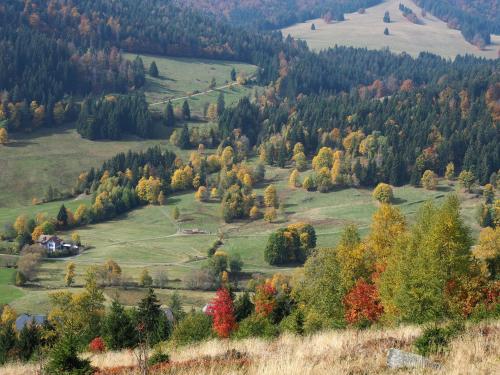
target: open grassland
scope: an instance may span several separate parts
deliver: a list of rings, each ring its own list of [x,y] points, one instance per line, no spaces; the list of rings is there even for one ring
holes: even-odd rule
[[[497,58],[500,47],[500,36],[492,35],[492,44],[481,50],[465,41],[459,30],[449,29],[445,23],[428,13],[425,18],[421,16],[421,9],[409,0],[388,0],[376,6],[366,9],[365,14],[354,13],[345,15],[345,21],[327,24],[321,19],[316,19],[303,23],[297,24],[282,30],[284,36],[290,35],[296,38],[305,40],[311,48],[319,50],[338,45],[344,45],[374,49],[388,48],[397,53],[405,52],[415,56],[424,51],[432,52],[447,58],[453,58],[457,55],[471,54],[482,57]],[[398,7],[400,2],[412,9],[423,22],[419,25],[412,23],[403,17]],[[383,18],[385,11],[390,11],[391,24],[384,23]],[[386,26],[391,34],[386,37],[383,33]],[[316,25],[316,31],[311,30],[311,23]]]
[[[126,152],[130,149],[135,151],[145,149],[156,144],[166,145],[168,140],[144,140],[133,136],[120,141],[92,141],[81,138],[75,129],[64,128],[60,129],[45,129],[29,134],[12,134],[12,143],[8,146],[0,147],[0,223],[11,216],[8,209],[30,204],[33,197],[42,198],[49,185],[62,191],[69,190],[75,183],[80,172],[85,171],[93,167],[99,167],[102,162],[120,152]]]
[[[163,111],[166,105],[165,101],[172,99],[174,105],[181,106],[185,97],[198,93],[203,93],[202,95],[192,96],[188,100],[192,113],[201,116],[205,103],[212,103],[216,102],[220,92],[224,93],[226,105],[232,104],[244,96],[249,95],[253,92],[251,87],[235,85],[218,90],[212,91],[208,88],[213,78],[215,78],[217,88],[227,86],[230,82],[230,74],[233,67],[237,73],[242,73],[249,77],[253,76],[256,71],[257,67],[253,65],[238,62],[200,59],[173,58],[145,55],[140,55],[147,71],[152,61],[156,62],[160,77],[154,78],[147,74],[144,90],[148,102],[152,104],[162,102],[161,104],[151,106],[153,110]],[[130,54],[124,54],[125,58],[132,60],[138,55]]]
[[[0,147],[0,225],[17,216],[19,211],[38,212],[38,208],[28,208],[33,197],[41,198],[50,184],[61,191],[71,190],[80,172],[85,171],[92,167],[99,167],[103,161],[121,152],[142,150],[155,145],[167,146],[182,157],[187,153],[168,143],[169,130],[158,124],[154,140],[146,140],[133,136],[127,137],[119,141],[92,141],[81,138],[77,132],[69,127],[39,130],[29,134],[10,134],[11,143],[7,146]],[[147,70],[151,61],[155,60],[161,75],[156,79],[148,75],[145,90],[146,96],[151,103],[169,98],[183,97],[197,90],[201,92],[207,90],[212,78],[216,79],[217,87],[225,85],[229,79],[232,67],[250,77],[256,70],[255,66],[241,63],[198,59],[182,59],[155,57],[141,55]],[[189,103],[194,114],[202,115],[205,103],[216,102],[220,91],[216,91],[190,98]],[[230,105],[242,97],[252,93],[252,87],[235,85],[221,90],[225,96],[226,105]],[[165,104],[151,107],[163,111]],[[52,212],[52,206],[42,208]],[[176,105],[181,106],[183,101],[179,100]],[[132,59],[136,55],[126,55]],[[191,126],[200,125],[192,122]],[[60,203],[53,205],[59,207]]]
[[[180,294],[188,300],[188,304],[199,308],[212,297],[212,293],[186,291],[187,282],[192,274],[207,262],[207,250],[221,234],[224,240],[221,249],[230,255],[239,254],[244,262],[243,270],[247,275],[258,274],[266,276],[277,272],[291,273],[297,268],[288,266],[282,267],[269,266],[264,259],[264,250],[270,232],[294,222],[308,222],[316,228],[318,247],[333,247],[337,242],[345,225],[353,223],[358,225],[363,235],[368,232],[371,218],[378,206],[371,196],[371,190],[353,188],[334,191],[326,194],[290,188],[286,183],[290,170],[268,167],[266,173],[266,181],[254,189],[259,196],[269,183],[274,183],[285,209],[276,222],[270,224],[261,219],[254,221],[240,221],[227,224],[222,221],[219,202],[202,203],[195,201],[193,192],[174,195],[169,197],[165,206],[149,206],[138,209],[112,221],[92,225],[78,229],[83,243],[91,247],[80,255],[73,258],[45,261],[38,276],[41,289],[28,289],[28,294],[13,304],[22,311],[32,311],[41,308],[48,309],[48,291],[64,287],[64,273],[69,260],[76,264],[76,286],[83,286],[85,272],[89,266],[104,264],[109,258],[121,265],[124,279],[138,281],[141,270],[146,269],[154,278],[161,273],[168,275],[168,288],[181,288]],[[456,184],[451,185],[441,180],[437,190],[431,191],[409,186],[395,188],[395,203],[411,221],[421,204],[429,200],[441,201],[449,192],[458,191],[463,205],[462,213],[466,223],[473,228],[474,236],[479,230],[475,220],[475,210],[481,198],[460,192]],[[131,291],[121,290],[123,301],[133,304],[142,290]],[[181,234],[184,229],[201,229],[205,234],[189,235]],[[173,206],[180,208],[181,216],[177,222],[171,216]],[[112,298],[113,289],[106,289],[106,293]],[[161,289],[159,294],[173,292]],[[62,233],[63,237],[68,237],[70,233]]]
[[[14,286],[14,282],[15,270],[7,268],[0,268],[0,305],[8,303],[23,296],[24,292],[21,289]]]
[[[460,336],[452,340],[448,351],[442,354],[436,355],[432,359],[441,365],[437,368],[393,370],[387,369],[386,360],[388,349],[395,347],[403,350],[414,351],[413,342],[421,334],[421,327],[402,327],[387,329],[328,331],[305,337],[285,335],[275,340],[249,339],[239,341],[229,340],[214,340],[187,347],[168,350],[172,363],[166,368],[151,372],[155,374],[176,374],[180,375],[223,374],[273,375],[284,374],[296,375],[313,374],[317,375],[330,374],[454,374],[497,374],[500,367],[498,355],[500,351],[500,322],[494,321],[476,326],[471,326]],[[133,369],[137,365],[135,356],[129,351],[105,353],[91,356],[92,364],[102,370],[100,374],[137,375],[140,371]],[[2,368],[2,375],[17,375],[29,373],[34,370],[34,365],[19,365],[13,364]],[[234,349],[242,354],[242,360],[227,360],[227,352]]]

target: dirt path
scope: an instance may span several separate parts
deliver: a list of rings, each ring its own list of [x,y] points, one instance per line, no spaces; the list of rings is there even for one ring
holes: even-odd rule
[[[154,106],[169,103],[167,102],[172,102],[189,99],[195,97],[204,95],[217,91],[232,87],[233,86],[237,86],[241,85],[237,82],[231,82],[231,83],[211,89],[201,92],[190,95],[187,95],[180,97],[168,99],[161,101],[153,103],[150,103],[149,106]],[[251,76],[247,79],[253,79],[254,77],[255,76]]]

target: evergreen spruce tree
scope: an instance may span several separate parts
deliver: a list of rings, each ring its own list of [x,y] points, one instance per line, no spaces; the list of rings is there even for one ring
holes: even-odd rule
[[[225,104],[224,95],[222,91],[219,94],[217,101],[217,115],[220,119],[220,117],[223,113],[225,109]]]
[[[186,100],[183,102],[182,111],[183,118],[185,121],[189,121],[191,118],[191,114],[189,104],[187,100]]]
[[[175,117],[172,103],[169,101],[166,107],[164,116],[165,118],[165,125],[168,127],[174,127],[175,125]]]
[[[61,205],[61,206],[57,216],[57,220],[60,226],[63,228],[67,227],[68,223],[68,216],[67,211],[64,205],[65,204]]]
[[[155,61],[152,61],[149,68],[149,72],[150,76],[155,78],[159,77],[159,72]]]
[[[179,147],[182,149],[188,149],[190,146],[190,142],[188,126],[184,125],[181,131],[180,137],[179,140]]]
[[[114,300],[112,303],[110,311],[104,320],[103,329],[103,335],[108,348],[112,350],[120,350],[126,348],[132,348],[135,346],[137,339],[135,328],[130,315],[125,310],[123,306],[118,301]]]

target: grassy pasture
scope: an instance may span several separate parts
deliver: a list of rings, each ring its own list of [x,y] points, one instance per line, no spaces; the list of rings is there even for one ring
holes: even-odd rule
[[[0,225],[18,215],[20,209],[29,213],[39,209],[22,207],[29,206],[33,197],[42,197],[49,184],[62,191],[71,189],[80,173],[92,167],[98,167],[105,160],[120,152],[143,150],[154,145],[169,146],[171,150],[184,157],[187,153],[168,143],[169,131],[159,124],[156,130],[155,139],[146,140],[133,136],[128,136],[119,141],[93,141],[82,139],[76,131],[70,127],[38,130],[29,134],[10,134],[11,142],[8,146],[0,147]],[[239,72],[243,72],[250,76],[255,72],[256,66],[234,62],[197,59],[181,59],[156,57],[141,55],[147,69],[152,60],[156,61],[161,77],[154,79],[148,75],[145,90],[146,97],[151,102],[163,100],[167,97],[182,97],[191,91],[206,91],[213,76],[217,80],[217,87],[224,85],[230,78],[230,72],[233,67]],[[216,102],[219,92],[216,91],[189,99],[192,112],[198,115],[202,114],[204,103]],[[252,87],[235,86],[223,90],[227,106],[241,98],[252,93]],[[165,104],[151,108],[163,111]],[[53,207],[47,206],[42,209],[51,211]],[[125,55],[132,60],[136,55]],[[181,106],[183,101],[177,101],[176,105]]]
[[[473,54],[477,56],[496,59],[500,48],[500,36],[492,35],[492,45],[488,46],[484,50],[480,50],[465,41],[459,30],[449,29],[444,22],[427,13],[426,17],[421,17],[421,9],[409,0],[388,0],[376,6],[366,9],[365,14],[354,13],[345,15],[345,21],[327,24],[321,19],[316,19],[291,26],[282,30],[284,36],[289,35],[306,41],[310,47],[316,50],[320,50],[339,45],[345,45],[373,49],[388,48],[392,51],[398,53],[405,52],[415,56],[424,51],[430,52],[452,59],[457,55]],[[403,17],[398,7],[400,2],[412,9],[422,21],[422,24],[418,25],[412,23]],[[391,20],[390,24],[383,23],[383,18],[385,11],[389,11]],[[391,34],[386,37],[383,32],[386,26]],[[311,30],[311,23],[316,25],[316,31]]]
[[[203,59],[169,58],[147,55],[140,55],[147,71],[152,61],[156,62],[159,72],[159,78],[154,78],[147,74],[144,90],[148,103],[158,103],[172,98],[175,106],[182,106],[183,100],[175,100],[177,98],[182,98],[196,92],[206,92],[213,77],[216,81],[216,87],[221,87],[230,83],[230,73],[233,67],[238,73],[242,72],[249,77],[255,73],[257,67],[253,65],[230,61],[211,60]],[[226,105],[231,105],[244,96],[249,95],[253,92],[251,87],[235,86],[230,87],[189,98],[188,101],[193,114],[202,115],[205,103],[216,102],[220,91],[224,93]],[[154,110],[163,111],[166,105],[162,104],[150,106]],[[138,55],[132,54],[124,54],[125,58],[131,60]]]
[[[13,283],[14,283],[15,271],[14,269],[6,268],[0,268],[0,305],[8,303],[14,300],[23,297],[24,293],[21,289],[14,286]]]
[[[250,274],[255,273],[270,275],[276,272],[291,273],[295,267],[272,267],[265,263],[263,253],[270,232],[290,223],[302,221],[311,223],[316,229],[319,247],[332,247],[336,245],[345,224],[356,223],[364,236],[369,229],[371,217],[377,208],[377,203],[372,199],[370,190],[353,188],[335,191],[325,194],[289,188],[286,182],[289,170],[269,167],[266,173],[266,184],[272,182],[277,186],[280,197],[285,203],[285,214],[272,224],[262,221],[243,221],[226,224],[222,220],[218,203],[200,203],[195,201],[193,192],[170,196],[166,206],[153,206],[143,207],[113,221],[92,225],[78,230],[84,243],[92,247],[80,255],[71,259],[76,265],[76,287],[82,287],[86,270],[89,266],[102,264],[109,259],[115,260],[122,268],[124,278],[138,280],[140,272],[146,268],[154,278],[160,271],[168,274],[168,288],[184,288],[190,275],[205,264],[207,249],[218,236],[219,232],[223,233],[224,243],[221,249],[230,254],[240,254],[244,262],[244,271]],[[68,259],[44,261],[37,281],[44,289],[25,289],[26,294],[15,300],[13,306],[24,311],[30,311],[48,309],[48,292],[64,288],[63,281]],[[411,222],[419,206],[427,200],[441,201],[448,193],[458,189],[455,184],[450,186],[442,180],[437,190],[431,191],[407,186],[395,188],[396,204]],[[463,216],[466,223],[473,228],[473,232],[477,235],[478,228],[474,218],[475,208],[481,199],[460,193],[463,204]],[[181,290],[180,294],[184,297],[187,305],[200,307],[214,294],[205,292]],[[143,290],[120,290],[119,297],[124,303],[133,304],[142,296]],[[195,229],[207,231],[205,235],[183,235],[178,233],[178,229]],[[171,219],[171,212],[174,205],[180,208],[181,218],[177,223]],[[166,302],[171,289],[158,290],[161,302]],[[108,287],[105,292],[109,300],[115,297],[116,290]],[[255,188],[256,194],[263,194],[264,185]]]

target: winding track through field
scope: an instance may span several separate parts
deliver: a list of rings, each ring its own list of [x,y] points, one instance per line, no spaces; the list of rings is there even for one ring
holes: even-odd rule
[[[181,97],[167,99],[165,100],[153,103],[150,103],[149,106],[154,106],[171,102],[188,99],[195,97],[204,95],[217,91],[232,87],[233,86],[240,86],[241,84],[237,82],[231,82],[231,83],[218,87],[201,92],[190,95],[186,95]],[[247,79],[251,79],[255,78],[255,76],[254,74]]]

